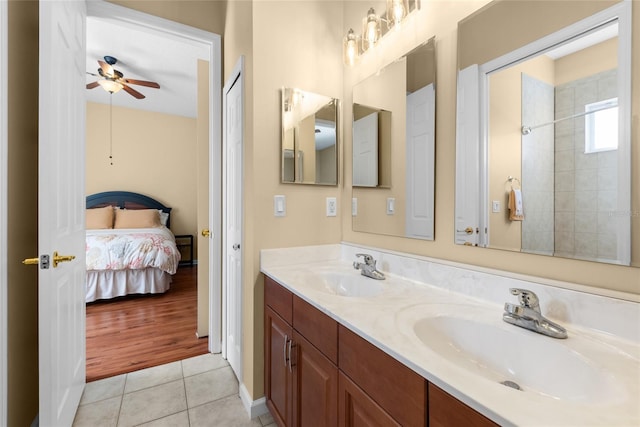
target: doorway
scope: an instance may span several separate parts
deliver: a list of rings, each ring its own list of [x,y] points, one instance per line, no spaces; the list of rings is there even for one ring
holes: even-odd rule
[[[208,226],[215,236],[220,236],[221,201],[220,196],[220,181],[221,160],[219,155],[221,140],[220,134],[221,98],[218,90],[221,86],[221,36],[105,2],[87,2],[87,17],[103,19],[142,31],[158,33],[168,38],[176,38],[186,43],[197,44],[206,48],[205,60],[212,64],[208,71],[209,94],[208,129],[209,157],[208,162],[209,180]],[[220,263],[220,246],[219,239],[200,239],[200,245],[208,245],[208,259],[199,258],[201,267],[209,266],[210,272],[206,277],[207,283],[198,285],[205,287],[206,300],[198,304],[208,312],[205,329],[210,330],[208,350],[215,353],[220,352],[222,339],[220,330],[221,318],[220,308],[222,304],[221,298]]]

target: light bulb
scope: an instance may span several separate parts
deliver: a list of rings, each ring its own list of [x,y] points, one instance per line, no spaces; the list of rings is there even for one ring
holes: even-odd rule
[[[357,38],[353,30],[354,29],[350,29],[344,39],[343,44],[343,59],[345,64],[349,66],[353,66],[355,64],[358,57],[358,51]]]
[[[370,8],[366,16],[363,21],[363,50],[365,51],[374,47],[378,40],[380,36],[380,31],[379,18],[376,14],[374,9]]]

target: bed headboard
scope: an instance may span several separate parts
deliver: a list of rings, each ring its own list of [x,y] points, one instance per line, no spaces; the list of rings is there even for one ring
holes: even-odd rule
[[[86,209],[108,206],[116,206],[122,209],[157,209],[161,210],[169,215],[166,226],[170,229],[170,213],[172,208],[166,206],[151,197],[137,193],[125,191],[111,191],[93,194],[86,197]]]

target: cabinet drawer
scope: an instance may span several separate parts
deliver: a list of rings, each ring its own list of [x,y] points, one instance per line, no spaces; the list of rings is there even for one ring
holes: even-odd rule
[[[353,332],[341,325],[339,325],[339,368],[380,406],[396,420],[399,424],[407,426],[426,426],[426,394],[427,384],[425,379]]]
[[[293,322],[293,305],[292,301],[293,297],[292,293],[269,277],[265,275],[264,280],[264,296],[265,304],[270,307],[284,319],[287,323],[292,324]]]
[[[338,361],[338,323],[334,320],[304,300],[294,295],[293,298],[293,327],[330,360],[337,365]]]
[[[445,427],[462,425],[472,427],[496,427],[499,425],[492,421],[431,383],[428,384],[429,405],[429,427]]]

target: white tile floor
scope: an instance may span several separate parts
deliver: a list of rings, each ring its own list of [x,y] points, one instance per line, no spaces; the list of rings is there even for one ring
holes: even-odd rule
[[[218,355],[207,354],[205,355],[92,382],[87,384],[74,421],[73,427],[144,426],[160,426],[183,427],[198,426],[250,427],[276,426],[270,414],[251,420],[248,416],[238,395],[238,382],[228,363]]]

